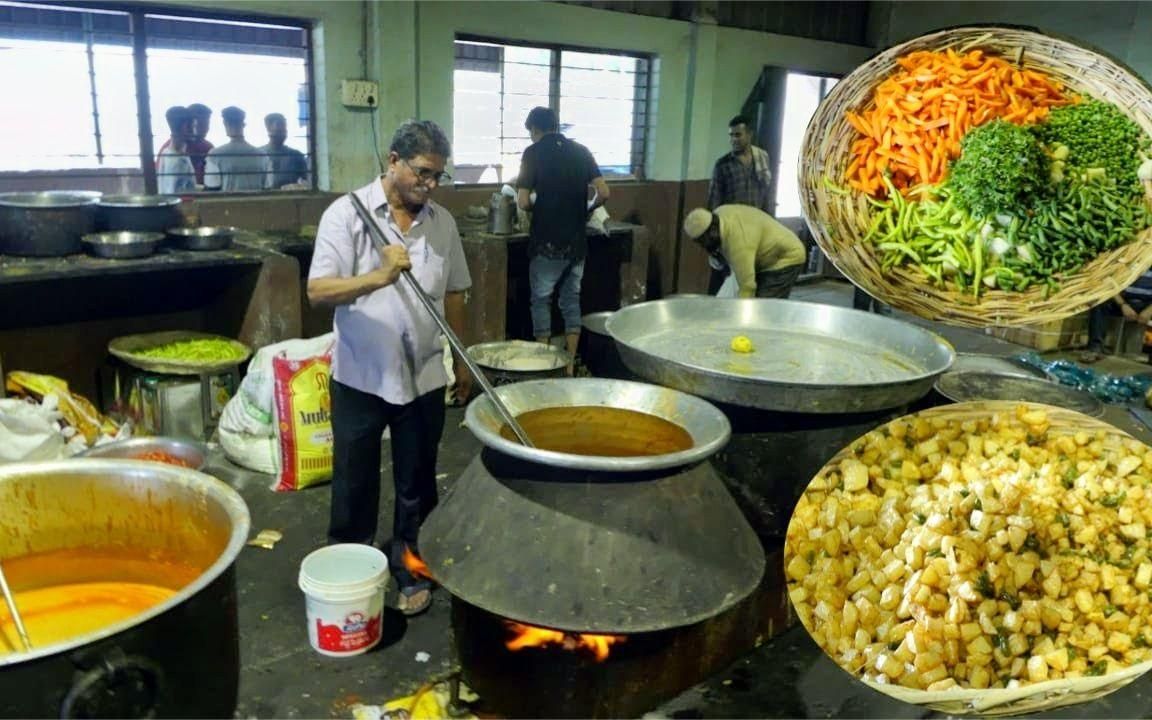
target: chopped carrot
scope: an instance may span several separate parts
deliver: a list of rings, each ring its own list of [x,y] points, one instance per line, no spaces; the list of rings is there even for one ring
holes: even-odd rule
[[[961,54],[950,48],[942,52],[918,51],[897,58],[898,69],[878,85],[867,109],[846,113],[845,118],[861,136],[851,145],[851,158],[845,175],[848,185],[871,195],[884,195],[886,190],[879,174],[892,171],[892,184],[904,192],[920,184],[937,184],[945,178],[950,160],[960,156],[960,140],[971,129],[999,117],[1021,125],[1044,121],[1050,109],[1080,101],[1058,81],[1034,70],[1019,70],[1005,59],[976,50]]]

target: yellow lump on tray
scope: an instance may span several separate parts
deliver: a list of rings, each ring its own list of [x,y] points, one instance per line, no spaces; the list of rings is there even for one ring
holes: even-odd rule
[[[730,344],[731,350],[741,353],[750,353],[754,352],[754,347],[752,342],[748,337],[741,335],[737,335],[732,340]]]
[[[797,506],[788,529],[785,563],[790,597],[800,619],[816,642],[840,665],[861,679],[925,690],[1007,688],[1048,680],[1105,675],[1152,658],[1152,449],[1131,438],[1100,430],[1058,433],[1044,411],[1018,405],[1016,411],[993,413],[981,419],[905,418],[866,434],[814,479]]]

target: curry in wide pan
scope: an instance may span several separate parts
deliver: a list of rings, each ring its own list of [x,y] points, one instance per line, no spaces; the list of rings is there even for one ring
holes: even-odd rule
[[[4,570],[14,595],[14,599],[34,649],[56,644],[131,618],[168,599],[199,576],[203,569],[176,561],[149,557],[143,553],[102,549],[77,548],[32,554],[4,560]],[[0,602],[0,656],[23,650],[22,645],[7,607]]]
[[[579,455],[613,457],[630,457],[664,455],[688,450],[694,446],[692,436],[681,426],[659,417],[640,412],[612,407],[590,406],[569,406],[537,409],[517,415],[516,419],[537,449]],[[516,442],[516,436],[506,423],[500,430],[501,437]]]

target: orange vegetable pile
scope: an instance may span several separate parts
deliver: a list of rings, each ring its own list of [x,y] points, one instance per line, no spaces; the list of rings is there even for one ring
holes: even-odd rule
[[[180,457],[173,454],[158,450],[141,453],[133,457],[135,459],[165,463],[185,467],[191,467],[192,463]]]
[[[1066,92],[1061,83],[1032,70],[1019,70],[1003,58],[987,56],[979,49],[961,55],[950,49],[943,51],[916,51],[898,59],[900,68],[876,88],[871,106],[859,113],[847,112],[846,119],[863,136],[854,142],[845,178],[849,186],[875,197],[887,194],[881,175],[889,173],[894,186],[904,191],[922,184],[939,184],[946,176],[949,162],[960,155],[960,141],[968,130],[998,117],[1016,124],[1034,124],[1046,118],[1050,108],[1077,102],[1076,96]]]

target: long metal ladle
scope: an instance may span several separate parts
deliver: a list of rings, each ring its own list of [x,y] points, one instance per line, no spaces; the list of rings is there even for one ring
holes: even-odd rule
[[[403,270],[401,274],[426,310],[436,322],[451,346],[489,397],[504,421],[511,429],[521,443],[528,447],[535,447],[526,433],[497,395],[493,387],[484,374],[471,358],[463,345],[414,276],[407,270]],[[383,248],[391,244],[368,209],[354,193],[348,193],[357,213],[367,229],[383,258]]]
[[[5,602],[24,647],[25,651],[31,651],[32,647],[31,642],[21,618],[5,576],[2,567],[0,567],[0,590],[3,594]]]

